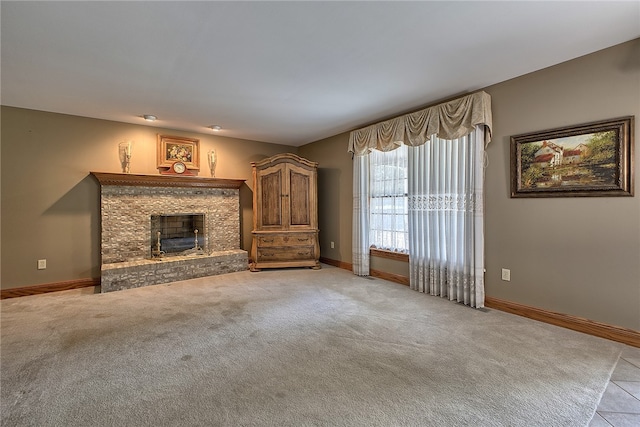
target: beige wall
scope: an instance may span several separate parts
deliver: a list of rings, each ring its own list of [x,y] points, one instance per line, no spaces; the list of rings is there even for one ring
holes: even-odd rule
[[[1,236],[1,285],[3,289],[81,279],[100,277],[100,239],[99,184],[88,172],[121,172],[118,157],[118,141],[134,139],[131,174],[157,174],[156,161],[157,133],[199,138],[202,158],[200,176],[210,176],[204,155],[213,148],[218,154],[217,178],[245,179],[246,183],[240,190],[242,230],[241,248],[250,249],[252,222],[252,188],[250,163],[281,152],[297,152],[297,148],[293,147],[136,125],[7,107],[2,107],[1,128]],[[37,259],[47,259],[47,270],[37,270]]]
[[[640,141],[640,40],[636,40],[486,88],[491,97],[494,121],[493,140],[487,150],[489,163],[486,173],[486,292],[488,296],[624,327],[640,330],[640,197],[624,197],[510,199],[510,136],[518,134],[630,115],[636,116],[635,141]],[[318,162],[321,184],[319,188],[322,256],[351,263],[352,164],[347,149],[348,133],[300,147],[300,154]],[[372,268],[396,274],[408,275],[408,264],[373,258]],[[501,268],[510,268],[511,282],[501,281]],[[336,250],[328,249],[328,241],[336,238]],[[640,150],[635,151],[635,165],[639,164]],[[634,184],[638,188],[638,172]]]
[[[299,155],[312,160],[318,162],[318,222],[321,256],[330,259],[351,262],[351,240],[352,176],[351,156],[347,152],[347,147],[348,135],[342,134],[318,142],[300,147]],[[329,244],[334,241],[334,248]]]
[[[640,197],[613,197],[514,199],[509,198],[510,136],[523,133],[631,115],[636,117],[635,142],[640,141],[640,39],[486,88],[492,99],[494,126],[493,140],[488,149],[489,165],[486,174],[486,291],[490,296],[612,324],[640,330]],[[501,268],[511,268],[511,283],[500,280]],[[635,164],[637,168],[640,151],[635,150]],[[639,174],[636,170],[635,186],[637,192]]]

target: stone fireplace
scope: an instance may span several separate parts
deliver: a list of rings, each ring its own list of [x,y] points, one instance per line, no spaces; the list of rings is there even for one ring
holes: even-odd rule
[[[211,178],[159,175],[139,175],[91,172],[101,184],[101,292],[113,291],[244,270],[248,269],[248,256],[246,251],[240,249],[240,221],[239,188],[245,181]],[[154,256],[153,251],[157,244],[159,230],[160,234],[162,256]],[[199,250],[195,250],[196,228]]]

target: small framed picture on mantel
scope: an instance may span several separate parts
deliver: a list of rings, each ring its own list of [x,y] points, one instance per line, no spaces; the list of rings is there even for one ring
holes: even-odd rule
[[[634,133],[634,116],[628,116],[619,118],[518,135],[511,137],[511,198],[540,197],[574,197],[633,196],[634,173],[633,169]]]
[[[183,170],[193,175],[193,171],[199,171],[200,167],[199,158],[199,139],[165,135],[158,134],[157,145],[157,167],[160,173],[164,173],[174,170],[174,164],[176,170]]]

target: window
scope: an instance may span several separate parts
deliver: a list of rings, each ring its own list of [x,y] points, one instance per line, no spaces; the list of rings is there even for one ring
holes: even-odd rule
[[[384,152],[374,150],[369,154],[370,182],[370,246],[374,248],[407,253],[409,248],[408,237],[408,147],[403,144],[395,150]]]

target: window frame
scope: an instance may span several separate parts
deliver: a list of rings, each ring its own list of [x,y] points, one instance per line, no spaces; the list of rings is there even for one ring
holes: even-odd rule
[[[370,247],[369,252],[370,256],[374,256],[379,258],[383,258],[390,259],[403,262],[409,262],[409,253],[403,253],[386,250],[375,248]]]
[[[386,258],[408,260],[409,243],[408,226],[408,147],[404,143],[394,150],[388,151],[372,151],[369,156],[370,189],[369,200],[370,211],[369,232],[370,254]],[[405,247],[392,247],[374,239],[374,235],[386,232],[391,233],[397,243],[396,235],[400,233]],[[394,199],[394,213],[384,213],[384,199]],[[404,200],[404,206],[400,210],[405,209],[403,213],[395,213],[397,208],[396,199]],[[405,182],[399,184],[376,186],[375,182],[396,182],[400,179]],[[388,229],[384,227],[384,215],[392,218],[392,224]],[[387,167],[396,168],[400,167],[402,171],[399,176],[395,176],[396,171],[389,173]],[[396,228],[398,224],[398,218],[402,218],[404,227],[401,231]],[[396,157],[384,161],[381,156],[392,155]],[[381,221],[373,221],[374,215],[382,215]],[[382,211],[375,212],[373,206],[378,206]],[[382,227],[377,227],[373,224],[382,224]],[[375,181],[376,176],[382,178]],[[403,186],[403,190],[397,191]],[[374,203],[375,199],[380,203]]]

